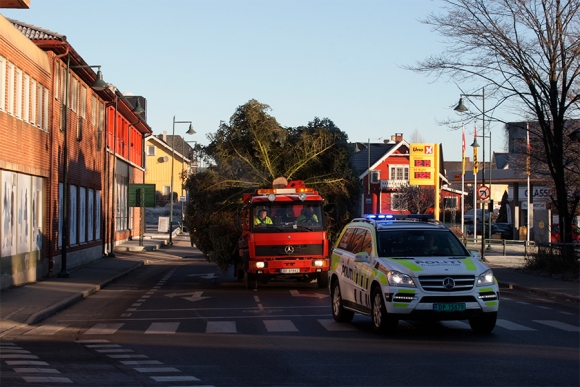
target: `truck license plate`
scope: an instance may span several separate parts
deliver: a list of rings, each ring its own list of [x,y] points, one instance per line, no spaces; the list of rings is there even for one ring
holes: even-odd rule
[[[289,268],[287,269],[280,269],[280,273],[285,274],[301,273],[299,268]]]
[[[446,312],[465,311],[466,307],[465,303],[455,303],[453,304],[433,304],[433,310],[436,312]]]

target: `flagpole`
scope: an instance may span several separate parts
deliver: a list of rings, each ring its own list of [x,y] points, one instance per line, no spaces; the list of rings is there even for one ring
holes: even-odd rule
[[[465,137],[464,123],[462,123],[462,172],[461,195],[461,230],[462,234],[465,233],[464,224],[464,212],[465,214],[464,205],[464,194],[465,172],[465,148],[466,144]]]
[[[526,242],[528,246],[530,239],[530,230],[531,232],[530,223],[530,215],[532,210],[534,210],[530,208],[530,198],[532,193],[530,191],[530,149],[529,128],[529,123],[527,123],[527,157],[526,161],[527,177],[527,223]]]

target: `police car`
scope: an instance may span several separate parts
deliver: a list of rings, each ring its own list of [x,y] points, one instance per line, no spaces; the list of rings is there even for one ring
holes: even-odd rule
[[[468,320],[472,330],[481,333],[491,332],[495,328],[499,303],[499,288],[491,269],[482,263],[478,252],[469,252],[453,232],[440,222],[421,215],[398,216],[375,214],[353,220],[345,227],[332,251],[329,287],[331,298],[333,318],[339,322],[351,321],[355,312],[371,316],[375,330],[385,332],[396,330],[399,320]]]

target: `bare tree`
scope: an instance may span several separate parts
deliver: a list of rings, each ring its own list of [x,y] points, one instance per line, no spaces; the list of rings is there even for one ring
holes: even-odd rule
[[[537,132],[530,134],[538,138],[545,156],[547,170],[553,182],[555,190],[554,200],[564,232],[563,241],[571,243],[571,221],[577,206],[570,204],[570,195],[575,195],[571,202],[577,204],[580,190],[569,185],[571,175],[569,166],[572,158],[565,145],[569,141],[570,127],[565,121],[580,118],[578,86],[580,75],[580,0],[443,0],[443,13],[430,15],[423,21],[448,40],[447,49],[440,55],[431,57],[407,68],[431,75],[448,77],[458,82],[480,80],[486,93],[496,101],[496,105],[481,113],[488,118],[495,107],[506,102],[522,115],[523,121],[536,123]]]

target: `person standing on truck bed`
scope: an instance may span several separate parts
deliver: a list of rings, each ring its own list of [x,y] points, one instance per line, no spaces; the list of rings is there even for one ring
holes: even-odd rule
[[[273,224],[272,220],[268,215],[268,214],[267,210],[263,209],[262,209],[258,211],[258,215],[254,220],[254,225],[258,225],[267,224],[271,225]]]
[[[301,214],[296,220],[297,223],[302,223],[311,222],[318,223],[318,218],[316,214],[314,212],[314,206],[312,205],[305,205],[307,206],[303,209]]]

